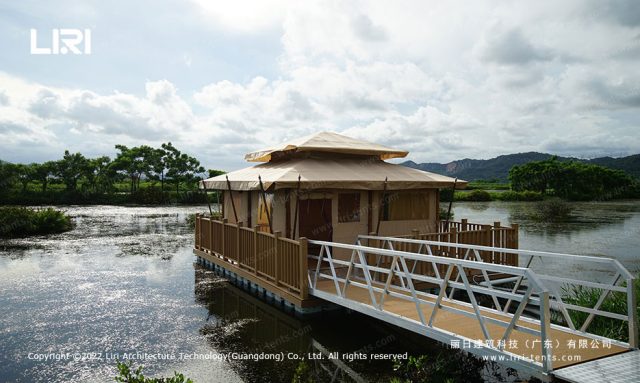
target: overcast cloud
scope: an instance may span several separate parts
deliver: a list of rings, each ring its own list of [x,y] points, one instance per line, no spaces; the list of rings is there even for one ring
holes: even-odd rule
[[[410,160],[444,162],[466,157],[488,158],[501,154],[534,150],[581,157],[629,155],[640,152],[640,7],[636,1],[439,2],[417,1],[380,2],[220,1],[19,1],[4,0],[0,7],[0,159],[27,163],[59,158],[65,149],[91,155],[114,155],[114,144],[158,144],[168,141],[201,159],[206,167],[231,170],[244,166],[242,154],[290,138],[326,129],[411,151]],[[93,52],[90,56],[36,56],[29,53],[29,28],[36,28],[44,39],[52,28],[91,28]]]

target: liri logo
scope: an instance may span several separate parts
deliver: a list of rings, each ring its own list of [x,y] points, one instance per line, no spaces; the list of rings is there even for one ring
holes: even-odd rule
[[[51,34],[51,47],[38,47],[38,33],[36,29],[30,29],[30,50],[31,54],[52,55],[72,53],[78,55],[86,55],[91,54],[91,29],[86,29],[82,30],[78,29],[52,29]]]

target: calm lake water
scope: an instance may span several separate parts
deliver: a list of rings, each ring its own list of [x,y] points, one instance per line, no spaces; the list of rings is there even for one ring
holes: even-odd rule
[[[92,206],[88,207],[64,207],[78,225],[73,231],[58,235],[0,242],[0,381],[42,382],[59,381],[109,382],[116,373],[114,356],[128,354],[135,359],[147,354],[145,361],[134,361],[135,365],[144,364],[147,375],[169,376],[177,369],[198,382],[248,382],[261,381],[290,382],[295,370],[306,367],[313,371],[322,371],[327,381],[337,368],[329,362],[310,362],[301,366],[298,361],[246,360],[221,361],[211,358],[219,353],[295,353],[301,355],[320,350],[344,352],[428,354],[434,362],[438,356],[459,372],[464,365],[466,381],[499,381],[506,377],[506,371],[475,367],[463,354],[356,313],[337,311],[302,320],[283,312],[235,287],[219,276],[194,264],[192,252],[193,236],[186,223],[187,214],[204,211],[203,207],[130,207]],[[519,222],[521,226],[521,247],[572,253],[615,256],[632,269],[640,268],[638,253],[640,246],[640,205],[636,202],[577,204],[569,223],[551,225],[538,223],[527,218],[531,203],[454,203],[456,219],[465,217],[474,222]],[[338,371],[339,381],[388,381],[393,368],[390,362],[343,359],[345,368]],[[68,359],[36,360],[36,355],[69,353]],[[196,356],[209,355],[209,359],[187,359]]]

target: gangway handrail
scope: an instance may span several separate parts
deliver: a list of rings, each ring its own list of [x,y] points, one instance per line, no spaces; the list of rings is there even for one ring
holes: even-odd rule
[[[319,255],[308,255],[317,262],[308,275],[310,292],[314,295],[350,307],[358,307],[375,317],[383,313],[393,322],[401,318],[428,333],[437,332],[433,337],[437,339],[466,339],[462,336],[438,327],[434,319],[439,310],[457,313],[476,320],[487,342],[496,340],[504,343],[494,346],[480,345],[484,352],[513,356],[530,367],[548,373],[553,369],[551,348],[548,344],[551,329],[558,329],[590,339],[602,340],[606,338],[550,322],[550,291],[543,278],[530,268],[495,264],[480,261],[409,252],[392,249],[314,240],[309,240],[309,244],[320,246]],[[524,292],[518,290],[509,292],[470,284],[466,274],[468,270],[499,272],[526,280]],[[504,344],[514,330],[534,335],[541,343],[542,361],[520,357],[506,349]],[[383,300],[388,296],[415,303],[418,320],[386,311]],[[515,312],[511,313],[479,305],[474,294],[485,294],[495,299],[501,297],[518,303]],[[419,262],[425,262],[434,266],[441,265],[447,268],[446,273],[426,276],[415,272],[415,265]],[[370,303],[350,300],[347,294],[348,286],[360,287],[368,291]],[[439,287],[437,295],[417,289],[413,282],[427,281]],[[392,257],[390,265],[370,265],[368,259],[370,255]],[[540,319],[530,318],[523,314],[528,304],[540,305]],[[466,289],[470,302],[463,301],[447,295],[447,290]],[[504,333],[492,339],[486,323],[504,328]],[[631,336],[634,327],[632,323],[636,317],[632,315],[613,314],[615,318],[629,321]],[[333,255],[337,249],[351,253],[349,261],[336,259]],[[334,287],[319,289],[318,283],[322,279],[328,279]],[[607,339],[618,346],[635,348],[632,340],[628,343]],[[386,275],[383,280],[378,281],[372,276],[372,272]],[[432,308],[428,318],[422,309],[425,305]],[[414,260],[414,268],[410,271],[407,261]],[[600,314],[598,309],[588,309],[588,313]],[[457,270],[456,281],[451,275]],[[632,292],[629,299],[636,299]],[[338,274],[346,268],[346,274]],[[534,323],[533,328],[525,323]],[[450,243],[436,243],[446,246]],[[335,287],[335,294],[329,291]],[[328,267],[323,267],[323,263],[328,263]],[[577,308],[568,304],[572,310]],[[495,313],[503,315],[497,317]]]
[[[627,279],[636,277],[616,259],[608,257],[604,257],[572,254],[520,249],[495,247],[457,243],[444,242],[407,238],[391,237],[367,235],[358,235],[358,240],[363,239],[371,239],[376,240],[398,242],[418,244],[426,244],[436,246],[442,246],[463,249],[472,249],[480,251],[486,251],[508,253],[523,255],[527,255],[535,257],[551,257],[555,258],[562,257],[568,257],[577,260],[582,260],[597,263],[607,263],[615,266],[617,270]]]
[[[638,348],[638,333],[637,300],[635,286],[636,277],[617,260],[612,258],[519,249],[504,248],[467,244],[443,242],[409,238],[387,237],[368,235],[359,235],[356,242],[361,245],[361,240],[376,240],[393,248],[392,243],[406,243],[420,245],[417,251],[418,255],[424,250],[432,254],[431,246],[450,247],[468,251],[462,258],[466,260],[472,250],[476,262],[485,262],[478,252],[483,251],[498,253],[509,253],[530,256],[524,267],[530,269],[533,258],[562,258],[608,265],[613,266],[614,277],[608,284],[576,279],[562,278],[536,273],[538,278],[547,281],[564,282],[568,284],[579,285],[603,290],[593,308],[589,308],[565,303],[557,290],[553,288],[548,289],[553,293],[552,304],[553,308],[559,310],[572,331],[582,333],[586,332],[596,315],[628,321],[629,345],[633,348]],[[601,306],[612,291],[626,293],[627,303],[627,316],[600,310]],[[567,310],[581,311],[589,314],[578,330],[576,328]],[[516,291],[521,285],[523,277],[519,275],[511,292]],[[511,304],[511,300],[507,300],[502,311],[507,313]],[[486,282],[492,287],[488,275],[483,273]],[[626,282],[626,286],[617,286],[622,281]],[[499,307],[497,300],[494,296],[495,305]]]

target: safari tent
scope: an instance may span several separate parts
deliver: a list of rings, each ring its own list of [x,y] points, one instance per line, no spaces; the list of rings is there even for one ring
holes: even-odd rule
[[[294,239],[302,237],[351,244],[359,234],[375,233],[386,236],[403,235],[417,229],[422,232],[438,232],[439,188],[465,187],[467,182],[387,162],[386,160],[406,157],[408,152],[330,132],[322,132],[313,135],[289,141],[277,146],[246,154],[245,160],[259,164],[201,181],[200,188],[222,191],[222,215],[230,223],[241,223],[245,227],[256,227],[263,232],[280,232],[283,237]]]

